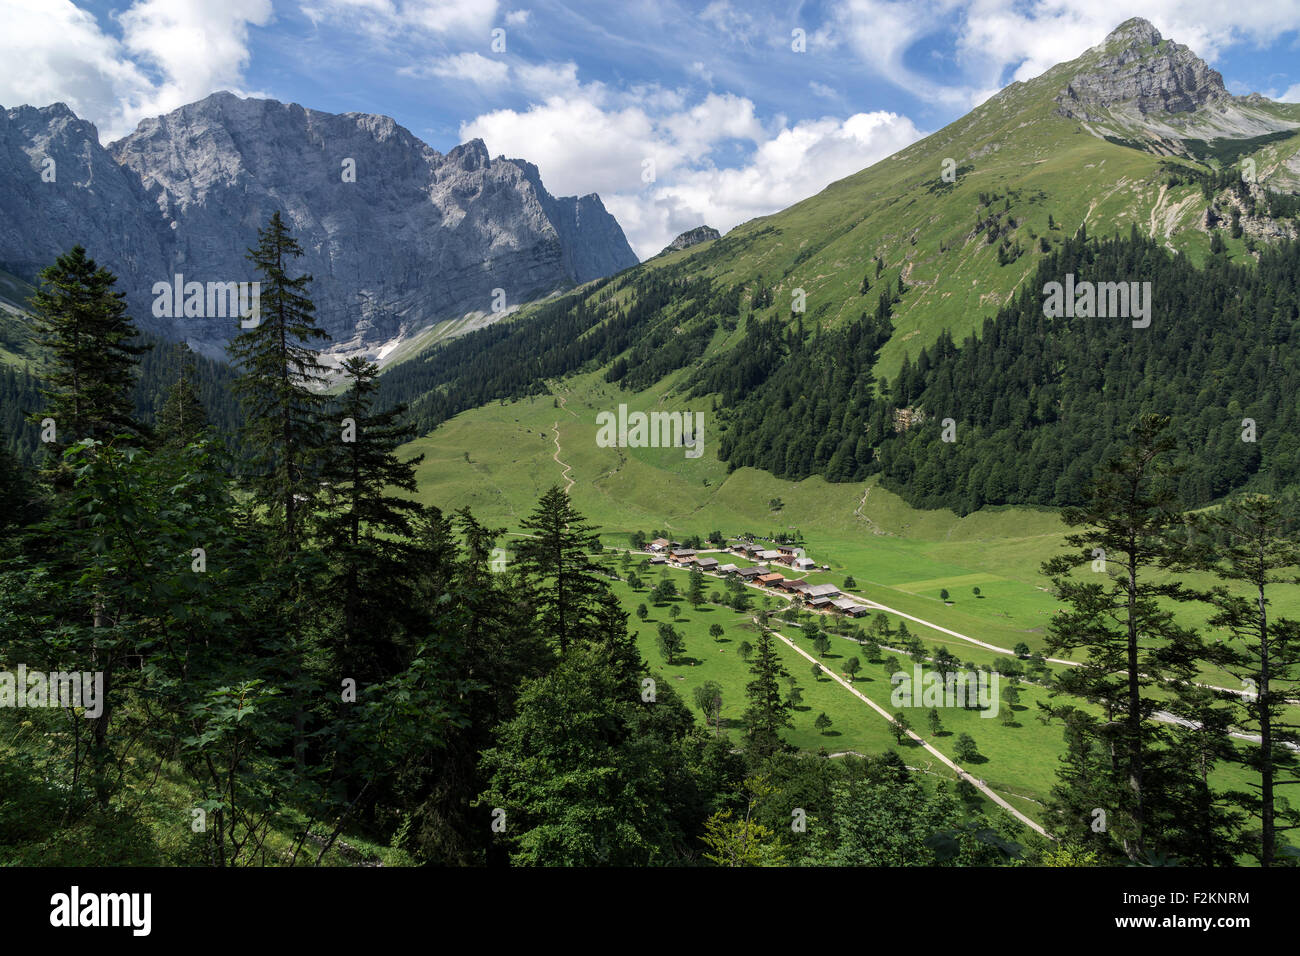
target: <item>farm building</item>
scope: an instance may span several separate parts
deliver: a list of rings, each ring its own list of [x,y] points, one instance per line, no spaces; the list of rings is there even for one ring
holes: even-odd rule
[[[672,561],[679,564],[688,564],[693,562],[697,554],[696,550],[679,548],[671,551],[669,556]]]
[[[816,567],[815,563],[812,559],[805,557],[796,557],[791,566],[797,570],[805,571],[810,570]]]
[[[667,559],[662,555],[656,554],[649,557],[649,563],[652,565],[663,565],[667,564]]]
[[[658,553],[663,551],[670,546],[670,542],[666,539],[658,538],[651,541],[647,546],[647,550]]]
[[[777,582],[784,580],[784,576],[775,572],[759,575],[755,580],[759,585],[767,587],[776,586]]]
[[[736,573],[740,570],[735,564],[726,564],[719,566],[716,570],[718,574],[731,574]]]
[[[710,557],[702,557],[695,560],[696,566],[703,571],[713,571],[717,569],[719,563],[717,559]]]
[[[817,597],[809,599],[806,603],[809,608],[820,609],[830,606],[832,602],[830,598],[824,597]]]
[[[755,580],[762,575],[768,573],[769,569],[766,565],[755,565],[748,567],[739,569],[737,572],[740,577],[747,581],[751,581]]]
[[[860,617],[864,615],[869,611],[868,607],[858,604],[847,598],[840,598],[830,601],[831,605],[838,611],[852,617]]]
[[[832,598],[839,596],[841,594],[840,590],[833,585],[829,584],[812,585],[805,593],[808,597],[813,598],[821,597]]]
[[[774,560],[779,560],[781,557],[781,552],[777,550],[762,550],[757,553],[757,557],[765,561]]]

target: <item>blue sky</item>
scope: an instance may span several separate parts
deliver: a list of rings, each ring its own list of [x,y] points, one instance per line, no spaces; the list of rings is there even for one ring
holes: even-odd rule
[[[558,195],[599,192],[641,256],[653,254],[677,233],[703,222],[722,229],[787,206],[955,119],[1012,80],[1029,78],[1087,49],[1128,16],[1146,16],[1166,35],[1193,48],[1223,74],[1230,90],[1300,101],[1300,1],[1153,0],[1122,5],[998,0],[826,0],[817,3],[531,0],[0,0],[0,104],[63,102],[98,126],[105,143],[126,133],[139,121],[222,89],[296,102],[318,110],[385,113],[443,152],[472,135],[484,138],[492,154],[526,158],[538,165],[549,189]]]

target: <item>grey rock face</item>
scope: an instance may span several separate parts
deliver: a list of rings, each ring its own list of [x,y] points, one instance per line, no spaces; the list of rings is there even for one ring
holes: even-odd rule
[[[679,235],[659,254],[685,249],[703,242],[719,238],[721,234],[715,229],[706,225],[701,225]]]
[[[99,263],[110,266],[119,276],[119,290],[135,289],[168,261],[137,178],[119,166],[100,145],[95,126],[76,117],[66,105],[59,103],[40,109],[28,106],[0,111],[0,253],[0,268],[28,280],[79,241]]]
[[[1188,48],[1165,38],[1147,21],[1136,17],[1120,25],[1103,42],[1072,63],[1068,82],[1056,97],[1057,114],[1080,121],[1086,130],[1101,138],[1120,139],[1160,155],[1191,155],[1186,140],[1246,139],[1284,131],[1300,125],[1268,99],[1256,93],[1237,98],[1225,89],[1222,77]]]
[[[1062,115],[1087,120],[1103,119],[1104,111],[1119,106],[1129,107],[1141,114],[1190,112],[1208,105],[1232,100],[1224,86],[1221,74],[1213,70],[1187,47],[1164,39],[1150,22],[1136,18],[1123,23],[1107,37],[1095,69],[1076,76],[1057,99]]]
[[[152,286],[181,274],[186,282],[236,282],[257,279],[244,255],[272,213],[279,209],[305,252],[289,269],[310,274],[319,323],[333,336],[332,352],[374,354],[439,321],[490,311],[503,292],[506,308],[551,291],[621,270],[638,263],[619,226],[595,196],[554,198],[545,190],[535,167],[522,161],[490,158],[482,141],[472,141],[441,155],[387,117],[369,114],[328,114],[284,103],[219,94],[142,123],[133,133],[101,150],[93,128],[65,111],[43,124],[27,114],[47,114],[61,108],[10,110],[0,132],[0,176],[42,149],[53,125],[75,141],[81,171],[60,206],[54,195],[37,194],[20,206],[0,198],[8,232],[0,232],[0,262],[43,264],[76,241],[120,275],[139,324],[216,355],[238,327],[224,318],[157,318],[152,313]]]

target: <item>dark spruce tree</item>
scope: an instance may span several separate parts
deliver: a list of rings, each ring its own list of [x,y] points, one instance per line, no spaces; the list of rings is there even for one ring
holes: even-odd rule
[[[449,517],[430,507],[415,518],[413,566],[416,573],[416,602],[432,610],[432,626],[446,636],[445,663],[456,680],[461,722],[444,735],[443,746],[432,759],[418,764],[401,776],[401,787],[417,797],[417,805],[402,844],[424,862],[459,865],[496,861],[490,830],[482,824],[482,811],[472,805],[488,783],[479,762],[480,754],[498,741],[497,726],[515,714],[516,698],[523,683],[548,673],[555,665],[556,655],[534,624],[534,598],[518,574],[493,569],[492,550],[502,530],[485,527],[466,508]]]
[[[745,728],[744,736],[747,746],[747,756],[754,761],[760,761],[788,748],[781,735],[781,730],[793,727],[789,702],[783,699],[780,690],[780,681],[787,673],[778,656],[774,638],[768,629],[760,629],[750,667],[752,678],[746,686],[746,695],[749,702],[743,717]]]
[[[316,388],[326,377],[313,342],[330,338],[315,324],[315,306],[307,294],[311,275],[290,276],[291,261],[303,254],[277,210],[258,235],[258,244],[246,255],[260,275],[259,308],[255,314],[241,317],[241,325],[249,323],[226,348],[239,374],[234,384],[244,415],[242,438],[246,469],[240,477],[259,519],[271,530],[276,559],[286,567],[276,580],[288,638],[298,662],[281,678],[295,704],[295,770],[306,771],[308,704],[322,681],[336,677],[308,667],[308,663],[322,661],[313,621],[321,612],[314,593],[320,586],[323,555],[301,552],[319,499],[324,397]]]
[[[505,829],[495,837],[516,865],[567,866],[633,866],[681,864],[687,839],[683,823],[698,802],[679,784],[690,779],[682,741],[691,725],[691,715],[671,688],[661,685],[653,702],[645,700],[606,645],[577,642],[548,675],[525,682],[519,693],[516,715],[495,730],[494,743],[481,757],[489,783],[478,802],[480,827],[504,813]]]
[[[247,253],[261,277],[259,315],[241,318],[254,322],[232,340],[227,349],[240,374],[234,385],[244,412],[244,442],[251,459],[243,480],[288,553],[297,549],[306,533],[300,515],[309,515],[318,496],[323,398],[315,388],[327,377],[312,342],[330,339],[315,323],[315,306],[307,294],[311,275],[290,276],[291,261],[303,254],[277,210],[265,228],[258,231],[258,246]]]
[[[122,433],[137,439],[144,431],[136,419],[132,399],[137,359],[148,349],[135,343],[137,333],[126,306],[124,293],[115,291],[116,276],[87,257],[85,249],[77,245],[40,273],[40,286],[32,298],[34,339],[51,354],[51,366],[45,378],[45,409],[32,417],[38,426],[44,417],[55,420],[55,441],[47,445],[57,453],[52,467],[58,469],[57,451],[85,438],[106,443]]]
[[[119,436],[137,445],[146,431],[134,418],[133,391],[138,356],[147,350],[133,343],[137,332],[126,310],[124,294],[113,290],[117,278],[90,259],[78,245],[40,273],[41,284],[31,301],[36,341],[51,355],[43,412],[33,416],[42,431],[52,422],[55,430],[45,476],[60,493],[60,513],[69,519],[60,544],[66,548],[69,535],[91,536],[97,544],[85,550],[96,567],[77,578],[82,587],[64,589],[57,604],[68,634],[78,634],[74,654],[89,670],[101,673],[106,703],[91,723],[89,750],[97,802],[105,809],[109,802],[111,696],[116,669],[127,656],[118,594],[130,591],[131,575],[119,564],[93,552],[107,552],[105,520],[94,512],[101,500],[84,489],[117,469],[128,454],[110,447]],[[132,502],[108,516],[114,522],[132,513]],[[83,449],[79,442],[97,443]]]
[[[533,513],[521,521],[520,526],[527,536],[520,539],[517,551],[519,564],[536,590],[539,618],[545,633],[556,642],[562,654],[575,642],[594,638],[598,604],[607,589],[600,577],[600,569],[588,556],[601,548],[594,529],[573,506],[567,494],[557,485],[550,488],[542,497]]]
[[[374,412],[378,367],[360,357],[351,357],[341,366],[347,387],[338,406],[337,447],[326,456],[322,474],[327,497],[319,531],[335,567],[331,592],[338,597],[341,613],[338,653],[345,670],[368,682],[390,674],[401,664],[392,641],[409,601],[412,518],[421,509],[418,502],[394,492],[415,492],[415,469],[424,456],[402,460],[396,450],[414,436],[414,429],[402,422],[405,406]]]
[[[1067,719],[1069,746],[1061,781],[1050,807],[1060,835],[1084,843],[1100,818],[1116,849],[1132,860],[1180,854],[1184,857],[1220,853],[1221,841],[1195,846],[1227,824],[1208,789],[1208,771],[1216,758],[1225,728],[1209,716],[1195,683],[1199,664],[1210,656],[1195,632],[1176,623],[1169,602],[1188,599],[1190,592],[1161,574],[1184,566],[1183,522],[1173,490],[1175,476],[1166,463],[1172,444],[1167,417],[1147,415],[1134,424],[1129,444],[1092,481],[1085,506],[1063,509],[1064,522],[1080,530],[1066,536],[1067,545],[1078,549],[1044,563],[1060,598],[1071,607],[1052,618],[1047,641],[1049,654],[1085,653],[1082,663],[1059,674],[1052,697],[1064,693],[1098,704],[1101,715],[1089,715],[1072,706],[1046,708],[1049,714]],[[1206,719],[1204,726],[1176,729],[1156,712],[1165,710],[1189,722]],[[1094,759],[1097,752],[1108,755],[1105,771],[1097,774]],[[1103,811],[1105,817],[1078,816],[1081,808]],[[1201,812],[1190,817],[1186,800],[1192,800]],[[1201,762],[1200,773],[1191,764],[1194,753]]]
[[[1277,585],[1296,583],[1295,569],[1300,566],[1300,549],[1295,542],[1295,519],[1279,499],[1249,494],[1231,500],[1219,509],[1193,518],[1208,569],[1234,586],[1219,585],[1203,596],[1215,608],[1209,626],[1227,629],[1232,639],[1218,644],[1218,663],[1241,682],[1242,691],[1221,694],[1231,705],[1236,723],[1256,729],[1260,742],[1243,747],[1236,753],[1258,780],[1250,782],[1250,791],[1229,794],[1235,803],[1260,824],[1247,849],[1265,867],[1279,863],[1279,838],[1288,831],[1300,828],[1300,808],[1293,807],[1278,787],[1300,785],[1300,762],[1296,752],[1297,734],[1287,699],[1296,697],[1300,681],[1300,622],[1274,614],[1269,594],[1277,592]]]
[[[0,441],[0,554],[4,553],[11,538],[16,537],[19,531],[34,520],[39,513],[40,502],[29,476],[5,444]]]
[[[165,447],[180,448],[195,442],[207,428],[209,424],[207,412],[195,384],[193,354],[186,343],[179,343],[175,346],[178,368],[178,377],[169,388],[161,405],[158,410],[155,429],[158,442]]]

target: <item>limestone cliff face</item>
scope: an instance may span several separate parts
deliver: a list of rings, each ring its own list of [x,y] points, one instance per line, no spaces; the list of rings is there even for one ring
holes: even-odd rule
[[[1059,115],[1078,120],[1093,134],[1138,143],[1154,153],[1187,156],[1186,140],[1246,139],[1296,128],[1295,120],[1279,112],[1276,104],[1257,94],[1237,97],[1226,91],[1222,76],[1187,47],[1165,38],[1148,21],[1135,17],[1118,26],[1103,42],[1072,63],[1056,68],[1048,74],[1067,69],[1066,83],[1055,98]]]
[[[244,255],[271,214],[279,209],[305,252],[290,269],[311,274],[318,321],[331,334],[335,353],[377,353],[438,321],[491,311],[495,290],[503,290],[507,306],[637,264],[621,229],[596,196],[555,198],[545,190],[535,167],[520,160],[492,159],[479,139],[440,154],[388,117],[369,114],[330,114],[281,103],[220,93],[143,123],[131,134],[102,150],[91,125],[78,120],[64,107],[9,110],[0,132],[0,176],[32,181],[19,202],[0,197],[0,260],[27,274],[78,240],[102,263],[120,274],[138,323],[217,355],[236,328],[229,320],[213,318],[159,319],[151,315],[152,285],[180,273],[187,281],[224,282],[256,279]],[[57,190],[40,191],[39,157],[57,146],[70,165]]]
[[[27,280],[78,241],[105,264],[112,262],[121,279],[119,287],[130,288],[140,275],[152,275],[167,261],[154,220],[136,176],[119,166],[100,145],[95,126],[78,118],[63,103],[41,108],[24,106],[0,112],[0,268]]]
[[[1110,34],[1100,48],[1093,68],[1074,77],[1057,99],[1061,114],[1086,120],[1101,119],[1100,113],[1115,107],[1130,107],[1141,114],[1191,112],[1206,106],[1231,101],[1220,74],[1212,69],[1186,46],[1167,40],[1147,21],[1135,18],[1122,24]]]

